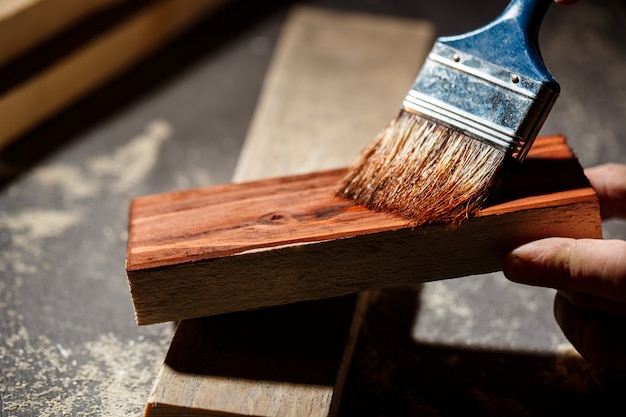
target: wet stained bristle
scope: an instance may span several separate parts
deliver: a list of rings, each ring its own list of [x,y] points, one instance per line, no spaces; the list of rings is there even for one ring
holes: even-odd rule
[[[338,193],[373,210],[393,213],[409,220],[414,227],[434,223],[446,223],[457,224],[477,213],[500,182],[507,153],[500,149],[413,113],[402,110],[362,153],[338,185]]]

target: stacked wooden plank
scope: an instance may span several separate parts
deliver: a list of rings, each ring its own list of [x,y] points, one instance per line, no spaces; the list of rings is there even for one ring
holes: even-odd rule
[[[164,44],[185,29],[222,4],[226,0],[144,0],[140,1],[124,0],[17,0],[0,3],[0,114],[2,118],[0,125],[0,149],[74,102],[110,80]]]
[[[430,47],[433,36],[433,26],[423,22],[298,7],[289,15],[275,51],[233,180],[239,182],[345,166],[391,117]],[[249,311],[181,321],[148,401],[146,415],[269,416],[325,417],[336,415],[362,319],[371,294],[361,293]],[[324,273],[318,280],[328,279]]]
[[[300,8],[290,15],[274,56],[240,161],[233,184],[140,197],[131,202],[127,268],[138,324],[181,320],[146,407],[146,415],[321,416],[336,415],[350,360],[371,290],[431,280],[457,277],[499,269],[502,254],[515,245],[544,236],[601,237],[601,229],[597,198],[563,136],[538,138],[523,169],[503,189],[496,200],[477,217],[456,228],[438,225],[415,229],[402,219],[370,211],[334,196],[335,185],[345,166],[393,115],[432,42],[432,28],[426,23]]]

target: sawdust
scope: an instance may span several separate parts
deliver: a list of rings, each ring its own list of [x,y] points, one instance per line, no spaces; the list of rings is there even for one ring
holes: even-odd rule
[[[54,279],[72,266],[67,258],[47,259],[45,249],[58,240],[86,225],[95,212],[94,207],[103,196],[112,195],[125,199],[129,191],[142,182],[157,162],[162,143],[172,134],[172,128],[167,121],[158,119],[148,123],[143,131],[109,153],[87,160],[70,163],[58,163],[41,166],[23,179],[27,187],[10,187],[5,195],[9,200],[21,196],[22,189],[32,189],[39,193],[29,207],[0,207],[0,321],[0,416],[38,415],[43,416],[118,416],[141,415],[148,393],[148,389],[158,370],[155,364],[161,363],[173,333],[172,326],[153,326],[139,330],[135,339],[122,338],[110,333],[88,341],[62,340],[30,333],[21,309],[30,303],[23,288],[25,280],[31,286],[43,281],[34,278]],[[117,231],[109,225],[103,225],[102,236],[113,245],[126,240],[126,231]],[[40,326],[51,318],[30,316],[28,320],[41,320]],[[60,325],[66,317],[54,317],[52,321]],[[73,323],[66,325],[78,332],[80,325]],[[52,207],[67,207],[63,211]],[[150,364],[147,369],[141,364]]]
[[[161,144],[172,134],[172,127],[166,120],[158,119],[150,122],[142,133],[131,139],[129,143],[116,149],[112,155],[99,156],[88,161],[88,168],[94,176],[107,185],[111,191],[121,193],[129,190],[144,180],[145,176],[151,171],[157,160]]]
[[[470,306],[466,304],[467,300],[457,294],[450,285],[442,281],[428,283],[423,286],[420,300],[421,304],[420,309],[420,316],[426,314],[432,315],[432,320],[444,322],[455,329],[456,338],[463,340],[470,337],[474,322],[474,313]],[[421,340],[434,341],[441,336],[435,328],[423,328],[418,320],[413,331],[415,337]]]
[[[8,231],[10,238],[10,246],[0,252],[0,272],[6,272],[10,270],[16,274],[32,274],[38,271],[42,264],[39,260],[43,252],[43,246],[48,239],[61,236],[69,229],[81,222],[82,218],[80,212],[51,210],[36,208],[28,208],[12,215],[5,214],[0,217],[0,230]]]
[[[0,377],[1,413],[13,414],[37,409],[40,416],[119,416],[140,415],[145,405],[147,394],[144,387],[156,378],[155,367],[143,368],[141,363],[158,363],[162,361],[173,332],[172,327],[161,327],[161,332],[149,340],[143,337],[132,340],[120,340],[112,334],[103,335],[71,350],[42,336],[33,338],[23,326],[19,326],[18,331],[0,342],[0,362],[2,366]],[[26,373],[37,376],[36,380],[27,382],[19,378]],[[99,397],[93,398],[95,392]]]
[[[517,285],[505,279],[501,272],[424,284],[420,299],[420,307],[413,329],[413,336],[416,340],[435,343],[504,349],[512,348],[551,352],[566,340],[554,320],[552,314],[554,291],[550,289]]]
[[[424,307],[428,308],[434,311],[435,315],[440,318],[450,316],[454,316],[460,319],[465,320],[471,317],[472,313],[472,309],[468,306],[456,301],[454,292],[442,281],[430,283],[425,286],[423,299]]]
[[[78,200],[96,196],[100,189],[100,182],[96,181],[92,178],[87,178],[80,168],[73,165],[60,163],[42,167],[36,169],[33,174],[34,179],[40,183],[45,189],[49,190],[56,186],[61,192],[65,199]]]
[[[115,193],[122,193],[130,190],[145,179],[146,175],[151,171],[156,163],[162,143],[172,135],[172,126],[164,119],[155,119],[147,124],[143,132],[132,138],[125,144],[115,149],[111,154],[103,155],[89,159],[83,166],[64,163],[59,163],[38,168],[33,172],[33,177],[48,193],[54,188],[59,190],[66,202],[97,197],[104,190]]]
[[[50,210],[35,208],[27,208],[14,215],[0,217],[0,227],[8,229],[11,233],[11,241],[15,248],[28,251],[34,254],[39,253],[41,248],[38,243],[45,239],[60,236],[70,228],[80,222],[81,218],[80,213],[68,211]]]
[[[41,167],[34,170],[31,180],[46,194],[57,192],[66,203],[71,202],[72,210],[57,210],[38,207],[25,207],[14,213],[0,211],[0,241],[2,249],[0,253],[0,271],[6,271],[10,269],[17,274],[31,274],[37,271],[43,244],[47,239],[60,237],[70,229],[83,221],[84,214],[90,210],[89,205],[93,199],[105,191],[116,193],[124,193],[141,183],[156,163],[161,145],[172,133],[172,126],[166,121],[159,118],[148,123],[143,132],[132,138],[124,145],[117,148],[109,155],[103,155],[88,161],[83,166],[60,163]]]

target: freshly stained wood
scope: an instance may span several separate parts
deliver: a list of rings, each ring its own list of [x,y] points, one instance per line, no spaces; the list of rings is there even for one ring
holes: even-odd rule
[[[433,26],[425,22],[334,11],[298,6],[290,13],[281,34],[237,168],[234,180],[241,181],[345,165],[386,121],[385,109],[394,108],[416,73],[413,66],[424,59],[434,35]],[[173,341],[150,396],[146,410],[146,416],[258,416],[331,417],[337,415],[343,390],[359,331],[371,293],[364,292],[357,295],[298,303],[247,312],[241,312],[179,322]],[[342,139],[343,147],[335,147],[338,133],[351,129],[361,133]],[[344,114],[346,109],[368,101],[370,97],[376,97],[376,105],[359,106],[359,111]],[[375,55],[380,60],[375,69],[364,71]],[[294,125],[294,112],[299,118]],[[310,92],[317,94],[313,101]]]
[[[334,188],[343,171],[335,170],[141,197],[131,203],[127,271],[138,323],[144,324],[198,317],[308,300],[339,296],[366,290],[496,271],[506,251],[521,243],[549,236],[602,237],[597,197],[562,136],[538,138],[526,161],[511,182],[503,186],[495,201],[476,218],[467,220],[458,227],[442,225],[413,228],[404,220],[387,214],[370,211],[334,194]]]

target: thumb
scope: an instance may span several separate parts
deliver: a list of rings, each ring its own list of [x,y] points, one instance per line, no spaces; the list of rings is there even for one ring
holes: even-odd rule
[[[626,302],[626,242],[618,240],[575,239],[563,238],[547,238],[523,245],[513,250],[505,259],[503,265],[503,271],[510,280],[521,283],[538,286],[589,293],[612,300],[620,302]]]

